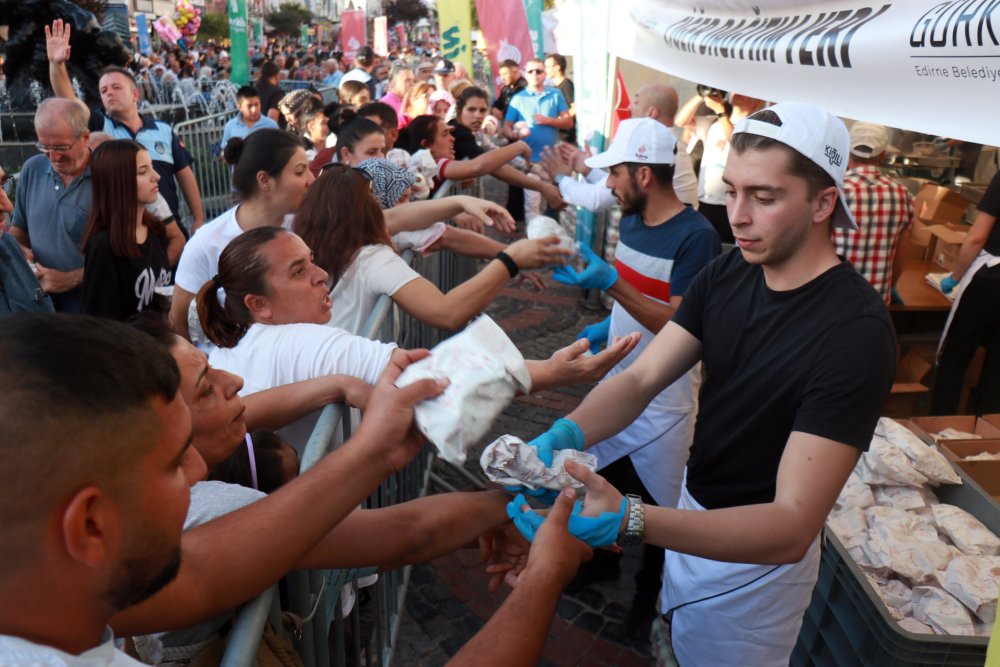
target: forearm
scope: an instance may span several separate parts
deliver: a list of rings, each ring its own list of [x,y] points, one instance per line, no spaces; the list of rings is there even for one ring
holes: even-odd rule
[[[781,564],[798,562],[804,555],[804,551],[818,533],[807,527],[801,513],[793,505],[776,502],[704,511],[682,510],[646,505],[646,542],[656,546],[709,559],[727,562],[767,564]]]
[[[555,609],[563,590],[552,577],[538,576],[530,570],[525,570],[519,577],[518,585],[485,625],[447,664],[451,667],[508,667],[512,665],[531,665],[537,663],[541,655]]]
[[[473,277],[444,294],[429,281],[418,279],[400,289],[393,298],[396,303],[416,318],[432,326],[450,331],[458,330],[473,317],[483,311],[497,295],[510,278],[506,266],[498,260],[493,260]]]
[[[186,340],[190,341],[190,333],[188,323],[188,313],[191,303],[194,299],[195,295],[187,291],[175,284],[168,319],[171,329],[178,335]]]
[[[672,306],[649,298],[644,295],[626,281],[620,277],[607,292],[622,307],[645,328],[654,333],[660,331],[673,315],[675,310]]]
[[[574,120],[570,115],[566,114],[567,115],[561,115],[556,118],[549,118],[544,124],[559,129],[569,129],[574,125]]]
[[[492,173],[523,153],[523,144],[519,141],[486,152],[472,160],[454,161],[447,165],[445,176],[453,180],[458,180],[470,178],[475,178]]]
[[[117,614],[112,620],[112,626],[119,635],[143,634],[186,627],[228,610],[257,595],[286,574],[387,476],[388,470],[380,461],[364,454],[366,446],[358,440],[367,437],[360,431],[350,441],[324,458],[312,469],[260,501],[185,532],[182,538],[182,564],[177,579],[147,601]],[[268,541],[261,542],[261,535],[268,535]]]
[[[572,178],[560,179],[559,190],[564,200],[571,204],[596,212],[607,210],[617,202],[610,188],[607,188],[603,179],[600,183],[579,182]]]
[[[703,103],[703,99],[699,94],[690,99],[678,112],[675,117],[675,125],[684,128],[690,129],[694,127],[694,117],[697,110]]]
[[[49,72],[50,82],[55,96],[76,101],[86,108],[82,101],[76,95],[71,82],[66,65],[63,61],[58,63],[49,61]]]
[[[534,178],[512,167],[508,164],[504,164],[491,175],[509,184],[531,190],[540,191],[544,186],[546,182],[538,178]]]
[[[413,231],[425,229],[436,222],[448,219],[465,210],[456,196],[442,198],[407,202],[383,211],[386,226],[391,236],[404,231]]]
[[[447,250],[460,255],[482,259],[494,259],[499,251],[505,250],[505,245],[478,233],[449,226],[441,237],[429,249],[433,251]]]
[[[185,245],[185,239],[183,233],[180,231],[178,222],[174,221],[167,225],[167,230],[168,242],[166,252],[171,266],[176,266]]]
[[[253,393],[243,397],[246,408],[245,418],[248,432],[259,429],[278,430],[315,411],[333,403],[345,401],[347,383],[358,379],[342,375],[329,375],[321,377],[280,386]]]
[[[507,521],[506,506],[509,496],[500,489],[482,492],[438,494],[383,508],[371,510],[355,510],[298,563],[298,569],[339,568],[375,566],[387,570],[427,561],[466,546],[487,531]]]
[[[194,222],[194,229],[204,222],[204,214],[200,192],[194,174],[189,166],[176,174],[179,185],[191,211]]]

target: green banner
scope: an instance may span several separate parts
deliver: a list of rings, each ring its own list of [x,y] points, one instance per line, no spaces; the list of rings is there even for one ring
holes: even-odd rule
[[[300,45],[304,47],[308,46],[310,41],[309,32],[309,26],[304,24],[300,28]]]
[[[245,85],[250,81],[247,9],[246,0],[228,0],[227,5],[229,19],[231,47],[230,45],[231,67],[230,80],[239,85]]]
[[[258,17],[255,21],[254,26],[255,43],[257,47],[263,49],[265,45],[264,31],[263,28],[264,21],[262,17]]]
[[[530,38],[535,57],[540,59],[544,57],[544,40],[542,14],[543,10],[543,0],[523,0],[525,9]]]

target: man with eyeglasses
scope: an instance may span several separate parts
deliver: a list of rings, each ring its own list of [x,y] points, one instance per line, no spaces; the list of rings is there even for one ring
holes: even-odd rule
[[[133,139],[146,147],[152,159],[154,168],[160,176],[159,188],[175,217],[180,220],[178,184],[191,211],[193,221],[191,230],[195,230],[205,222],[201,194],[192,168],[193,158],[184,147],[169,124],[140,114],[138,110],[139,90],[134,77],[128,70],[116,67],[106,68],[101,75],[99,86],[103,109],[91,109],[76,96],[65,65],[70,56],[70,26],[58,19],[45,29],[50,81],[54,92],[59,97],[75,101],[86,113],[89,130],[106,132],[116,139]]]
[[[569,112],[569,106],[559,89],[545,86],[545,71],[542,61],[536,59],[528,60],[526,68],[527,80],[527,87],[512,97],[504,119],[504,135],[512,140],[523,139],[532,148],[532,154],[536,160],[544,148],[554,146],[559,140],[558,129],[566,130],[573,126],[574,121]],[[523,121],[529,133],[524,137],[520,136],[514,125]]]
[[[90,153],[87,144],[90,135],[82,109],[70,100],[51,98],[42,102],[35,115],[36,146],[42,154],[28,159],[23,165],[18,180],[16,202],[11,219],[10,234],[23,246],[25,257],[35,262],[35,273],[44,291],[50,295],[57,312],[79,313],[84,261],[80,248],[84,229],[91,206]]]

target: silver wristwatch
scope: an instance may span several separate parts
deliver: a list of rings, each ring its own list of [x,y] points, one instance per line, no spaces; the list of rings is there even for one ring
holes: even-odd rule
[[[628,505],[627,523],[625,529],[618,537],[618,543],[621,545],[632,545],[644,543],[645,526],[644,523],[644,504],[642,500],[638,495],[632,494],[625,495]]]

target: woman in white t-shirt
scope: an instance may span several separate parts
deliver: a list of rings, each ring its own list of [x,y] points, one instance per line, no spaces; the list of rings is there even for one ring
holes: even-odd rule
[[[290,225],[291,217],[298,208],[306,191],[315,179],[308,167],[308,161],[302,140],[291,133],[275,129],[263,129],[252,133],[244,139],[232,139],[225,148],[224,160],[234,166],[233,184],[242,201],[196,231],[185,247],[178,265],[170,313],[170,325],[180,335],[190,340],[188,312],[195,295],[206,281],[216,273],[220,253],[232,239],[244,232],[257,227]]]
[[[395,355],[405,355],[394,346],[356,336],[327,325],[333,304],[328,292],[328,273],[313,262],[312,253],[300,237],[280,227],[262,227],[243,234],[231,241],[219,258],[219,273],[204,285],[197,297],[198,312],[207,337],[216,347],[209,356],[211,365],[243,376],[247,393],[331,374],[346,374],[372,383]],[[635,347],[640,335],[632,334],[616,340],[601,355],[583,356],[589,345],[584,338],[554,353],[547,361],[526,361],[535,391],[558,386],[597,381]],[[225,289],[226,297],[222,304],[215,295],[218,288]],[[294,446],[297,439],[285,435]]]
[[[317,264],[329,273],[333,281],[331,296],[335,305],[332,324],[358,334],[380,294],[387,294],[403,309],[421,321],[443,330],[457,330],[485,309],[512,277],[516,277],[520,270],[565,263],[569,253],[560,247],[556,236],[534,240],[522,239],[492,254],[493,260],[475,276],[445,293],[406,264],[393,248],[380,205],[372,193],[370,178],[365,171],[343,165],[337,165],[325,171],[304,199],[295,224],[295,230],[315,253]]]

